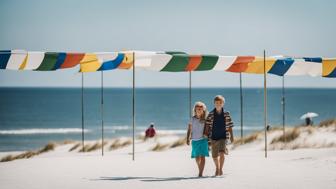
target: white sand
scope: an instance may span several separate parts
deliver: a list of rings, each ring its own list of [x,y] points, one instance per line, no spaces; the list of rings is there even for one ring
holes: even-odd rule
[[[236,189],[247,188],[305,188],[319,188],[327,189],[336,187],[336,148],[305,149],[289,150],[279,150],[269,151],[267,160],[262,150],[251,146],[251,144],[230,151],[230,155],[226,157],[223,177],[211,177],[214,173],[214,166],[211,158],[206,158],[205,178],[196,178],[197,170],[195,162],[190,157],[190,146],[184,146],[160,152],[152,152],[148,150],[154,146],[154,141],[150,140],[144,143],[137,140],[135,161],[132,161],[131,146],[112,151],[106,151],[103,158],[100,150],[88,153],[67,152],[74,144],[57,147],[55,151],[49,152],[30,159],[17,160],[0,164],[0,187],[4,189],[32,188],[36,189],[97,188],[101,189],[108,188],[155,188],[159,189],[172,188],[232,188]],[[160,143],[171,141],[177,137],[165,137],[160,139]]]

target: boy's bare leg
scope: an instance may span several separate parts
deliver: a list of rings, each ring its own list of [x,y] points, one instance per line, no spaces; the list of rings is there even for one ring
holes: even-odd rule
[[[219,175],[223,175],[223,169],[225,158],[224,152],[220,152],[219,154],[220,158],[219,157],[220,161],[220,166]]]
[[[219,162],[219,157],[218,156],[214,158],[213,159],[213,160],[215,164],[216,169],[215,176],[218,176],[219,174],[219,165],[220,167]]]

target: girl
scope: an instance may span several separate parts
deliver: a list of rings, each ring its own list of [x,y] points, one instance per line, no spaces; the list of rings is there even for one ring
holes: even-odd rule
[[[203,134],[206,116],[207,116],[207,112],[205,104],[201,102],[196,102],[194,106],[193,112],[193,116],[191,119],[190,123],[188,124],[187,139],[187,144],[190,145],[190,140],[192,140],[192,147],[191,158],[195,158],[198,168],[199,172],[198,176],[201,177],[203,176],[203,172],[205,164],[205,156],[209,157],[208,145],[208,141],[207,139],[203,137]]]

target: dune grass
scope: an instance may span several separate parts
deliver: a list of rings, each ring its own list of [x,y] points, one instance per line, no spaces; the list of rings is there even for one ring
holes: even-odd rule
[[[49,143],[41,149],[36,151],[29,151],[16,155],[8,155],[4,157],[0,160],[0,162],[6,162],[15,160],[20,159],[27,159],[43,153],[51,151],[55,149],[56,145],[55,143]]]
[[[58,144],[64,145],[68,144],[72,144],[76,142],[77,141],[71,140],[65,140],[61,142]]]
[[[122,142],[120,139],[117,139],[111,144],[109,149],[112,150],[114,150],[125,147],[133,143],[132,142],[131,140],[127,140]]]
[[[74,146],[69,149],[69,153],[70,152],[75,150],[80,146],[82,145],[80,143],[76,143]]]
[[[150,150],[155,151],[161,151],[165,150],[169,148],[170,144],[164,144],[158,143]]]
[[[286,135],[281,135],[279,136],[274,138],[271,143],[272,144],[280,142],[290,142],[294,140],[300,136],[300,127],[296,127],[296,128],[291,129],[286,131],[285,134]]]
[[[187,138],[185,137],[183,137],[179,139],[174,142],[170,145],[170,148],[173,148],[185,145],[186,143]]]
[[[146,139],[145,135],[139,135],[135,138],[142,141],[146,141]]]
[[[332,118],[332,119],[325,120],[320,122],[318,126],[321,127],[328,127],[332,126],[336,127],[336,118]]]
[[[95,151],[100,149],[107,144],[106,140],[103,145],[102,142],[97,142],[93,144],[88,144],[84,145],[84,148],[82,148],[78,151],[81,152],[90,152]]]
[[[163,144],[159,142],[157,143],[156,144],[156,145],[149,150],[154,151],[161,151],[169,149],[174,148],[181,146],[186,145],[186,137],[181,137],[183,138],[180,138],[174,141],[175,142],[167,143]]]
[[[246,137],[235,139],[237,140],[234,140],[233,144],[235,145],[239,145],[243,143],[244,144],[250,143],[256,141],[261,133],[262,132],[257,132],[246,136]]]
[[[272,138],[270,143],[274,149],[283,149],[283,148],[293,149],[305,147],[309,147],[309,146],[295,142],[291,143],[292,142],[302,135],[302,137],[307,137],[307,133],[309,135],[313,134],[319,130],[319,128],[326,128],[330,131],[336,131],[336,118],[332,118],[327,120],[321,121],[317,126],[308,126],[286,127],[285,137],[282,133],[280,134],[274,133],[282,129],[282,127],[272,127],[268,132],[269,134],[273,133],[275,134],[274,138]],[[18,159],[25,159],[33,157],[38,155],[42,153],[48,152],[54,150],[57,145],[74,144],[69,150],[69,152],[76,150],[79,150],[79,152],[89,152],[101,149],[102,147],[101,142],[92,143],[86,144],[83,149],[80,142],[71,140],[65,140],[65,141],[54,143],[56,142],[51,142],[46,145],[42,148],[38,150],[34,151],[27,151],[17,155],[8,155],[2,158],[0,162],[4,162],[11,161]],[[154,151],[161,151],[182,146],[186,144],[186,137],[182,137],[170,143],[162,143],[158,142],[149,150]],[[235,148],[243,143],[244,144],[252,143],[259,139],[263,137],[263,131],[259,131],[242,138],[236,138],[233,144],[232,148]],[[132,144],[132,140],[130,139],[125,140],[119,139],[115,139],[109,147],[109,150],[114,150],[125,147]],[[314,144],[316,148],[320,146],[325,147],[334,147],[336,144],[331,142],[322,145]],[[138,136],[138,140],[144,140],[144,136]],[[287,145],[283,147],[281,143],[286,143]],[[105,140],[104,146],[108,144]]]
[[[42,149],[38,151],[38,154],[44,153],[50,151],[54,150],[56,146],[56,144],[54,143],[48,143],[47,145],[42,148]]]

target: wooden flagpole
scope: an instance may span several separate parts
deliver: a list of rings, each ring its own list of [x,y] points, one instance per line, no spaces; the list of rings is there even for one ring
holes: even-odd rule
[[[283,130],[284,144],[286,144],[285,129],[285,87],[284,89],[285,81],[285,77],[283,74],[282,79],[282,120]]]
[[[264,49],[263,63],[264,61],[264,121],[265,137],[265,158],[267,158],[267,124],[268,126],[267,119],[267,83],[266,66],[266,52]]]
[[[103,71],[101,71],[101,130],[102,134],[101,132],[102,142],[102,147],[101,152],[102,150],[102,156],[104,156],[104,96],[103,92],[104,94],[103,87],[104,87],[103,84]]]
[[[191,71],[189,71],[189,107],[190,119],[192,116],[192,92],[191,87],[192,83],[191,79],[192,81],[191,75]]]
[[[133,74],[132,81],[133,79],[132,84],[132,131],[133,129],[132,136],[133,134],[132,141],[132,159],[134,162],[135,158],[135,55],[134,51],[132,55],[133,57],[133,61],[132,59],[133,67],[132,72],[133,70],[132,76]]]
[[[84,74],[82,71],[81,76],[81,116],[82,132],[82,150],[84,153],[84,93],[83,95],[84,91]]]
[[[239,73],[240,79],[240,112],[241,116],[240,114],[241,126],[241,144],[245,143],[244,142],[243,137],[243,102],[242,87],[242,74],[241,72]]]

